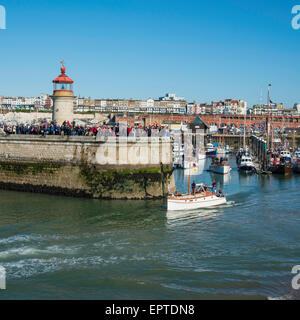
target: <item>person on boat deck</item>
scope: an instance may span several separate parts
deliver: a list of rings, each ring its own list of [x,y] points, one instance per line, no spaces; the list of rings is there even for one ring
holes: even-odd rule
[[[217,193],[217,197],[223,197],[223,193],[222,190],[219,190],[218,195]]]
[[[191,186],[192,188],[192,194],[195,194],[196,190],[196,184],[194,180]]]
[[[212,187],[215,188],[216,188],[217,184],[216,180],[214,180],[212,184]]]

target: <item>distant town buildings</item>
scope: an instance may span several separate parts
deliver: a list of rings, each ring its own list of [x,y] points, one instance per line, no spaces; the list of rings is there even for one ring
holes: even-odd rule
[[[295,104],[293,108],[289,109],[284,107],[282,103],[278,104],[272,103],[270,106],[266,105],[258,105],[248,108],[246,101],[239,99],[225,99],[221,101],[213,101],[210,103],[204,103],[188,102],[184,97],[178,97],[173,93],[167,93],[164,97],[154,98],[150,98],[146,100],[124,99],[92,99],[88,97],[78,97],[74,99],[74,112],[79,113],[125,113],[148,114],[166,114],[189,115],[243,115],[247,114],[252,115],[266,115],[270,112],[275,116],[281,116],[300,115],[300,104]],[[23,97],[6,97],[0,96],[0,110],[33,110],[48,111],[52,110],[53,102],[50,96],[42,93],[38,98],[31,97],[29,98]]]
[[[49,95],[41,93],[40,97],[8,97],[0,96],[0,110],[29,110],[27,111],[33,110],[51,110],[53,104],[52,100],[49,96]]]
[[[296,104],[295,103],[294,108],[284,108],[284,107],[283,103],[278,104],[272,103],[269,105],[266,104],[262,105],[254,105],[252,108],[248,109],[248,114],[253,115],[267,115],[269,114],[275,116],[283,116],[300,115],[300,104]]]
[[[223,114],[234,115],[243,115],[247,113],[247,102],[240,100],[225,99],[224,101],[212,102],[209,104],[205,103],[199,104],[193,103],[189,103],[187,106],[187,114],[193,114],[198,115],[196,114],[202,115],[206,114],[211,115]]]
[[[167,94],[167,96],[156,99],[149,98],[148,100],[120,99],[97,99],[93,100],[89,98],[79,98],[76,100],[74,108],[76,112],[88,112],[90,111],[95,112],[118,113],[126,112],[135,113],[164,113],[186,114],[186,110],[187,102],[182,98],[177,97],[175,94]]]
[[[124,112],[135,113],[166,114],[186,114],[195,115],[208,114],[212,115],[217,114],[233,114],[242,115],[247,113],[247,103],[242,100],[237,100],[227,99],[223,101],[217,102],[197,104],[196,102],[189,103],[182,97],[177,97],[176,94],[169,93],[162,97],[155,99],[150,98],[147,100],[119,99],[97,99],[93,100],[89,98],[79,98],[76,100],[74,108],[76,112],[97,112],[120,113]]]

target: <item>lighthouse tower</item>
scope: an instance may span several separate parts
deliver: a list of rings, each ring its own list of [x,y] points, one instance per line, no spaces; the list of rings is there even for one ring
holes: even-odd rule
[[[73,111],[74,105],[74,100],[75,98],[73,94],[73,85],[74,81],[65,74],[66,69],[62,61],[61,74],[57,78],[53,80],[53,94],[51,97],[53,100],[53,114],[52,118],[57,124],[61,124],[65,121],[73,121],[74,117]]]

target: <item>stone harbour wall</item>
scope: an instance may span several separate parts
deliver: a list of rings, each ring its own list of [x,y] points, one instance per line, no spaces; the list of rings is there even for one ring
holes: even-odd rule
[[[172,162],[172,140],[168,138],[113,138],[115,137],[97,139],[96,137],[58,137],[54,136],[46,137],[12,135],[8,137],[0,137],[0,188],[5,189],[66,195],[71,196],[110,199],[149,199],[165,197],[169,193],[175,190]]]

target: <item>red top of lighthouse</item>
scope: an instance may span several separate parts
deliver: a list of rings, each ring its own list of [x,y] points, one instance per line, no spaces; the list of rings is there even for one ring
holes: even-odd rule
[[[65,74],[66,70],[66,69],[63,63],[62,62],[61,73],[57,78],[52,81],[54,83],[61,83],[72,84],[75,82]]]

